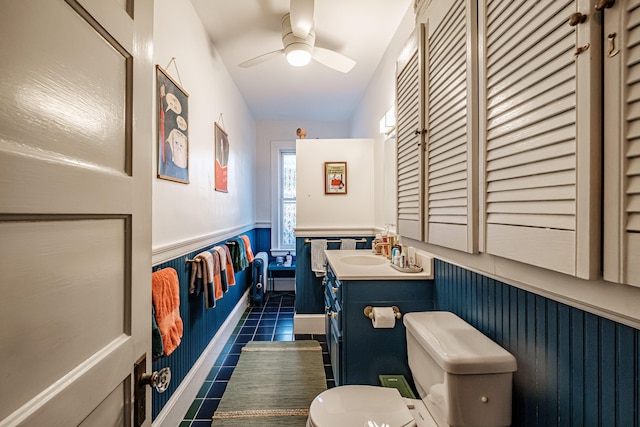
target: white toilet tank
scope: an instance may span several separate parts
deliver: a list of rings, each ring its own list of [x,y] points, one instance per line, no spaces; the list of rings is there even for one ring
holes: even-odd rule
[[[406,314],[403,319],[406,328],[408,361],[415,384],[421,398],[439,426],[509,426],[511,422],[512,396],[512,374],[518,368],[514,356],[469,324],[451,312],[417,312]]]

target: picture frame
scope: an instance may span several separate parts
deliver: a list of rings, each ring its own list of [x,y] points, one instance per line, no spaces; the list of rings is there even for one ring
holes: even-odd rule
[[[228,192],[228,169],[229,147],[228,134],[217,121],[214,126],[215,148],[214,170],[215,180],[214,186],[216,191],[223,192]]]
[[[156,64],[156,80],[158,119],[158,151],[157,178],[188,184],[189,180],[189,141],[188,137],[189,127],[188,93],[160,66]]]
[[[324,162],[324,169],[325,194],[335,195],[340,194],[347,194],[347,162]]]

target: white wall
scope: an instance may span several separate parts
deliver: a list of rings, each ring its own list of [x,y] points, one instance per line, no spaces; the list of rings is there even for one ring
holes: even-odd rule
[[[255,221],[255,121],[235,84],[217,55],[215,48],[205,31],[189,0],[156,0],[154,18],[154,62],[167,70],[189,94],[189,166],[190,184],[183,184],[155,178],[157,171],[157,146],[154,150],[153,209],[153,244],[154,254],[160,249],[219,233],[253,225]],[[218,121],[221,113],[229,137],[230,147],[228,193],[214,192],[214,122]],[[174,56],[176,66],[168,66]]]
[[[256,122],[256,144],[255,148],[256,156],[256,220],[258,224],[267,227],[271,225],[271,193],[272,189],[271,164],[271,143],[289,141],[293,142],[297,139],[296,129],[300,127],[307,130],[307,140],[319,138],[347,138],[349,133],[349,125],[348,121],[340,122],[311,122],[307,121],[293,122],[283,121],[273,122]]]
[[[373,167],[377,172],[374,177],[375,225],[382,228],[385,222],[383,194],[384,188],[383,174],[385,158],[383,144],[386,136],[379,134],[379,122],[387,110],[395,104],[395,88],[396,60],[399,56],[403,46],[415,28],[415,16],[413,12],[413,4],[411,3],[383,57],[351,122],[350,136],[354,138],[374,138],[374,160]],[[395,162],[395,158],[391,161]]]
[[[373,139],[349,139],[315,140],[297,140],[296,147],[296,235],[299,230],[312,230],[327,230],[330,235],[332,230],[372,228],[374,219],[373,178]],[[324,162],[343,162],[347,162],[347,194],[326,195],[324,191]]]

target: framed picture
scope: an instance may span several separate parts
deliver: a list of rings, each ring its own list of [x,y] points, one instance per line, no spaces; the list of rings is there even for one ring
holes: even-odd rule
[[[228,136],[224,129],[216,121],[215,126],[215,191],[228,192],[228,169],[229,147]]]
[[[188,93],[177,84],[160,66],[156,64],[158,111],[158,163],[157,176],[159,178],[189,184],[189,164],[188,115]]]
[[[324,162],[325,188],[325,194],[347,194],[347,162]]]

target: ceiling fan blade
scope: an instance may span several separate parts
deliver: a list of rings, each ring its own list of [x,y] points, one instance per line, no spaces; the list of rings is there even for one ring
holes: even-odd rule
[[[290,16],[292,32],[297,37],[305,39],[313,27],[314,21],[314,0],[290,0]]]
[[[315,47],[312,56],[314,60],[326,66],[341,72],[347,73],[355,66],[356,62],[353,60],[337,52],[325,48]]]
[[[274,51],[263,54],[238,64],[239,67],[244,68],[249,68],[267,61],[274,57],[284,53],[284,49],[280,49],[275,51]]]

